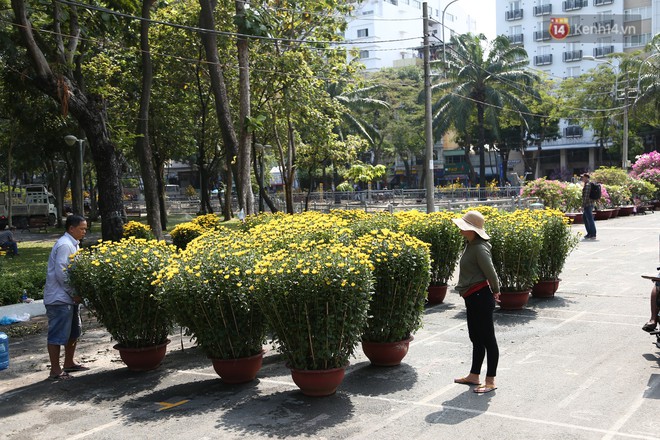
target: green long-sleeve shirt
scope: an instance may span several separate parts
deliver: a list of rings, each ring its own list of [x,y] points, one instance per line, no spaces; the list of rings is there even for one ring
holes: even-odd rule
[[[468,291],[470,287],[478,283],[488,280],[493,293],[499,293],[500,289],[498,276],[493,265],[491,251],[492,245],[487,241],[477,236],[473,240],[468,242],[461,257],[459,265],[459,276],[458,283],[456,287],[461,296]]]

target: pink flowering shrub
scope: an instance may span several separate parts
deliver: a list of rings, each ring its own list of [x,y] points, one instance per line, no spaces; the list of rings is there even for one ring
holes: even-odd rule
[[[657,189],[660,189],[660,153],[656,151],[654,151],[639,156],[633,165],[631,174],[635,177],[653,183]]]
[[[521,192],[521,196],[526,197],[537,197],[541,199],[546,207],[561,210],[565,212],[572,207],[573,203],[569,202],[576,198],[574,188],[570,188],[568,183],[555,180],[548,180],[544,177],[526,183]]]

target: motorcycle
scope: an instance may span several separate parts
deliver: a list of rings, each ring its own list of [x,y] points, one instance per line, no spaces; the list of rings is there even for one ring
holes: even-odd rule
[[[642,278],[647,279],[653,281],[656,287],[656,304],[658,312],[657,311],[656,322],[660,323],[660,273],[657,274],[659,275],[655,276],[642,275]],[[660,329],[656,329],[648,333],[655,336],[656,340],[655,345],[660,349]],[[660,266],[655,269],[660,271]]]

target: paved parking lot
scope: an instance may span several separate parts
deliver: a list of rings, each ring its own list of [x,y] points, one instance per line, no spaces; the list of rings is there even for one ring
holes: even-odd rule
[[[660,213],[597,222],[599,240],[582,242],[567,262],[556,298],[548,300],[531,299],[527,308],[518,312],[496,311],[496,329],[501,352],[497,391],[484,395],[474,395],[469,387],[455,384],[451,380],[468,372],[471,352],[462,300],[451,292],[444,304],[427,308],[423,329],[417,333],[402,366],[391,368],[371,367],[359,348],[336,395],[325,398],[304,397],[293,383],[280,355],[269,349],[257,380],[248,385],[226,385],[217,377],[207,359],[186,340],[174,334],[165,362],[156,372],[130,373],[120,361],[106,332],[92,324],[80,341],[79,358],[92,369],[67,382],[52,383],[45,380],[48,374],[44,334],[11,340],[11,368],[0,373],[0,437],[11,439],[107,439],[144,438],[204,439],[301,438],[336,439],[513,439],[657,439],[660,408],[660,351],[641,327],[649,317],[650,282],[640,278],[640,274],[655,274],[659,259]]]

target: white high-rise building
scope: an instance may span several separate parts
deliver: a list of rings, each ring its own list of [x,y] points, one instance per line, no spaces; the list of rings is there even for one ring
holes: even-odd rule
[[[611,54],[642,49],[660,30],[660,0],[497,0],[497,34],[507,36],[512,43],[523,45],[530,59],[530,68],[545,72],[551,79],[560,81],[566,78],[578,76],[604,62],[609,62],[616,72],[618,68],[616,61],[611,61],[606,57]],[[560,123],[561,139],[542,143],[541,159],[535,173],[536,177],[550,174],[551,170],[565,170],[569,172],[579,172],[585,169],[592,170],[599,165],[596,159],[597,145],[592,133],[573,123],[562,119]],[[536,155],[537,147],[533,146],[528,150]]]
[[[369,72],[388,67],[399,67],[420,62],[418,49],[422,43],[423,35],[423,25],[422,0],[365,0],[356,4],[356,10],[347,18],[348,24],[344,37],[355,44],[348,46],[358,51],[358,56]],[[451,0],[429,0],[427,3],[430,22],[431,39],[437,42],[442,40],[442,26],[444,14],[445,37],[447,41],[455,33],[476,32],[476,22],[457,3],[450,6]]]

